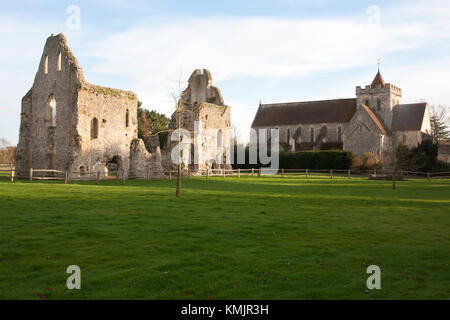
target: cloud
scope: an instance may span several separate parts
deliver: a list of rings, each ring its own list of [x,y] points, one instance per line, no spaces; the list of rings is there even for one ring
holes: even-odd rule
[[[211,70],[216,81],[228,80],[240,77],[281,77],[306,75],[316,72],[341,70],[372,64],[379,57],[390,53],[409,50],[420,47],[434,36],[430,31],[431,26],[422,21],[397,22],[389,24],[371,25],[367,23],[368,16],[363,15],[337,18],[296,19],[257,17],[244,17],[176,18],[150,25],[141,25],[124,32],[111,35],[99,41],[92,42],[82,53],[86,57],[98,59],[99,63],[87,71],[96,74],[116,74],[130,79],[130,86],[137,91],[140,97],[157,105],[169,103],[168,95],[170,88],[177,87],[176,80],[182,69],[182,80],[186,80],[193,69],[206,67]]]

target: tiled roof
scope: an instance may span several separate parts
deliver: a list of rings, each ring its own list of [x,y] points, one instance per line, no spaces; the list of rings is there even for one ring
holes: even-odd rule
[[[416,103],[414,104],[406,104],[396,105],[393,109],[393,117],[391,129],[394,131],[416,131],[421,130],[426,109],[427,103]]]
[[[384,127],[382,123],[377,116],[370,108],[366,106],[362,106],[364,110],[368,113],[370,117],[377,126],[381,132],[385,135],[389,134],[388,133],[386,129]]]
[[[343,99],[316,101],[269,104],[264,104],[260,105],[253,122],[252,127],[268,127],[286,125],[325,123],[344,123],[350,121],[356,110],[356,99]]]
[[[371,88],[381,87],[385,87],[385,82],[379,70],[375,77],[371,85]]]

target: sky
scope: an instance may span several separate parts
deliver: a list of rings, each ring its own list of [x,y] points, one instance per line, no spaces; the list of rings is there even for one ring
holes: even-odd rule
[[[213,84],[220,88],[226,104],[230,106],[232,125],[236,127],[241,142],[248,141],[250,127],[260,102],[269,103],[355,97],[355,87],[369,85],[377,72],[379,58],[382,75],[386,81],[403,89],[402,104],[426,100],[431,105],[450,105],[450,0],[371,1],[319,0],[241,0],[213,1],[200,0],[180,1],[164,0],[136,1],[132,0],[68,1],[61,0],[19,1],[2,2],[0,14],[0,138],[5,138],[14,145],[18,140],[20,121],[21,99],[32,86],[46,39],[52,34],[64,33],[83,70],[87,82],[136,92],[144,107],[170,116],[175,108],[170,95],[184,88],[191,73],[196,69],[209,69],[213,77]]]

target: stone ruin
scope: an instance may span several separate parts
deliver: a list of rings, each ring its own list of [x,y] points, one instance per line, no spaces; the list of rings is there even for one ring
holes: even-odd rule
[[[117,171],[117,178],[160,178],[164,176],[164,170],[175,168],[170,155],[173,144],[167,143],[168,148],[161,151],[158,136],[147,139],[147,145],[138,136],[138,123],[137,114],[138,100],[136,94],[132,92],[93,85],[85,81],[82,69],[69,47],[63,33],[47,39],[33,85],[22,100],[20,132],[16,155],[16,171],[18,176],[27,178],[30,168],[50,170],[67,171],[70,179],[89,179],[94,174],[100,173],[101,177],[114,176]],[[181,118],[181,127],[193,133],[196,120],[200,122],[199,135],[195,136],[193,141],[199,148],[197,164],[191,164],[190,168],[197,171],[211,168],[231,167],[226,165],[225,147],[230,134],[230,107],[225,105],[220,90],[212,85],[212,77],[210,72],[206,69],[194,71],[190,78],[188,88],[182,93],[180,101],[184,111]],[[178,127],[175,113],[168,128],[173,130]],[[210,129],[216,129],[216,135],[204,135]]]
[[[222,168],[231,169],[231,165],[227,164],[227,155],[226,151],[230,136],[231,121],[230,120],[230,107],[225,105],[220,89],[212,85],[212,77],[210,71],[206,69],[197,69],[191,75],[188,82],[188,86],[182,93],[179,102],[181,106],[180,119],[180,127],[187,130],[191,133],[191,139],[190,154],[182,157],[188,164],[183,167],[187,167],[195,173],[200,173],[208,168],[218,169]],[[176,110],[171,117],[169,129],[174,130],[178,128],[178,114]],[[174,166],[169,160],[170,152],[165,152],[163,156],[163,166],[174,168]],[[170,134],[168,144],[175,145],[170,140]],[[196,122],[199,124],[198,128],[194,127]],[[193,135],[195,130],[197,130],[197,134]],[[196,156],[194,156],[194,151],[197,151]]]
[[[69,47],[63,34],[48,37],[46,42],[38,70],[32,87],[24,97],[22,101],[21,119],[19,141],[16,153],[16,171],[19,176],[26,177],[30,168],[41,169],[67,170],[70,178],[88,178],[88,172],[100,172],[102,179],[112,171],[117,171],[119,175],[132,178],[158,177],[162,177],[161,154],[158,148],[155,153],[149,153],[143,146],[143,141],[137,138],[137,110],[138,102],[136,94],[132,92],[98,86],[85,81],[82,69]]]

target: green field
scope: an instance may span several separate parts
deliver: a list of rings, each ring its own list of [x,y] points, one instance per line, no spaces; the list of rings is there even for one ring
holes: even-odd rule
[[[370,181],[366,179],[285,177],[275,177],[213,178],[197,178],[183,181],[182,198],[174,198],[176,180],[128,181],[124,186],[120,181],[82,182],[65,185],[59,182],[37,182],[17,181],[12,184],[5,179],[0,180],[0,299],[450,299],[450,180],[411,180],[397,183],[398,189],[393,191],[389,182]],[[82,273],[82,289],[70,291],[66,288],[66,268],[71,265],[79,265]],[[381,290],[366,291],[366,267],[373,264],[381,267]]]

